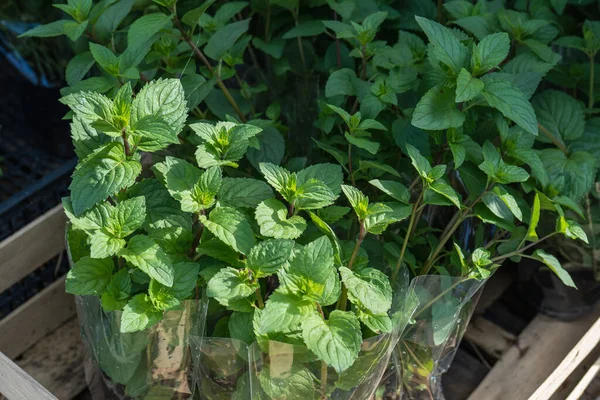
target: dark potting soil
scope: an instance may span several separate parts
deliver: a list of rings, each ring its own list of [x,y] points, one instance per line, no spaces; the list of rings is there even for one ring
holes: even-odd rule
[[[0,58],[0,147],[0,168],[2,172],[0,176],[0,242],[60,203],[61,198],[68,194],[68,188],[71,174],[76,162],[70,139],[68,121],[61,119],[68,110],[58,102],[60,84],[55,88],[47,88],[35,86],[21,75],[5,58]],[[6,315],[64,274],[68,269],[67,257],[56,257],[0,295],[0,319]]]

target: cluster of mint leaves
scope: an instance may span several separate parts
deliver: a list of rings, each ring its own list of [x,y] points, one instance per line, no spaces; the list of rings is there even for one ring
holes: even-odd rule
[[[68,5],[85,44],[68,66],[64,102],[73,109],[72,137],[81,162],[74,176],[71,199],[65,203],[74,222],[69,237],[74,258],[103,266],[98,288],[94,274],[82,269],[81,290],[100,295],[107,310],[124,308],[132,331],[152,325],[163,311],[204,290],[229,311],[211,334],[239,338],[247,342],[271,339],[308,345],[316,355],[341,371],[356,354],[356,339],[391,329],[388,289],[406,267],[413,276],[433,274],[484,280],[506,259],[534,258],[553,270],[567,285],[575,285],[556,257],[540,247],[549,238],[594,239],[588,198],[598,175],[598,137],[594,61],[600,42],[599,21],[569,24],[566,13],[584,8],[559,1],[516,4],[510,10],[499,2],[454,0],[440,5],[416,0],[391,5],[380,1],[274,2],[206,2],[194,9],[182,1],[159,1],[143,15],[128,1],[104,0],[88,8],[86,0],[71,0]],[[70,34],[74,21],[64,20],[28,33],[43,36]],[[312,343],[311,332],[339,344],[339,359],[323,359],[324,348]],[[141,181],[141,152],[158,152],[157,161]],[[338,326],[358,326],[362,333],[338,343]],[[432,324],[442,331],[452,310],[431,312]],[[322,272],[300,263],[318,253]],[[284,332],[274,332],[271,323],[278,318],[288,321]],[[193,122],[185,129],[186,101]],[[283,263],[277,268],[268,263],[269,254]],[[320,164],[308,166],[307,149]],[[160,80],[143,85],[154,77],[181,78]],[[130,88],[140,88],[132,103]]]

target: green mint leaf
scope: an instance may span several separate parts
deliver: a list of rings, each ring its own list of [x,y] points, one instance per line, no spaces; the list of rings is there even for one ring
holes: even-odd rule
[[[71,132],[71,136],[76,153],[79,159],[84,159],[98,148],[106,144],[110,141],[110,137],[99,132],[88,123],[84,121],[81,117],[74,115],[72,123],[70,124]]]
[[[320,316],[314,314],[304,320],[302,327],[303,338],[307,347],[322,360],[332,367],[339,373],[350,367],[358,357],[362,339],[362,334],[360,328],[360,324],[357,318],[353,313],[336,310],[331,312],[327,321],[323,320]]]
[[[364,227],[367,232],[378,235],[384,232],[390,224],[401,221],[409,216],[412,212],[412,208],[413,207],[399,203],[392,202],[388,203],[376,203],[370,204],[367,210],[367,215],[364,221]]]
[[[129,196],[143,196],[145,200],[146,212],[146,218],[144,224],[145,229],[150,230],[178,226],[191,231],[191,216],[187,213],[181,210],[181,206],[176,200],[172,198],[166,187],[156,179],[146,179],[132,186],[128,191]]]
[[[539,238],[536,232],[536,229],[540,219],[541,205],[540,198],[540,194],[536,193],[533,204],[530,217],[528,228],[526,234],[525,239],[529,241],[535,241]]]
[[[284,39],[288,39],[304,37],[309,36],[315,36],[325,31],[325,27],[322,21],[316,20],[300,23],[295,26],[287,32],[281,37]]]
[[[381,314],[375,315],[366,310],[360,308],[356,308],[356,313],[360,321],[364,323],[370,330],[378,334],[381,333],[390,333],[393,329],[393,324],[391,318],[386,314]]]
[[[141,196],[137,196],[120,202],[115,206],[111,207],[111,212],[109,220],[104,222],[104,228],[113,235],[119,238],[123,238],[131,234],[141,227],[145,220],[146,212],[145,198]]]
[[[289,294],[276,291],[270,296],[260,314],[257,325],[259,335],[262,335],[274,332],[280,332],[297,327],[305,318],[310,316],[315,310],[315,304],[311,301],[305,300],[293,294]]]
[[[90,240],[90,256],[94,258],[105,258],[110,257],[117,254],[120,250],[124,248],[126,244],[125,240],[121,238],[115,237],[103,231],[96,231],[91,235]]]
[[[497,109],[507,118],[513,121],[527,132],[537,136],[538,130],[537,121],[534,109],[523,93],[518,89],[508,82],[499,78],[492,78],[488,79],[483,79],[485,85],[482,91],[483,96],[490,106]]]
[[[294,205],[299,210],[319,209],[330,205],[334,203],[337,197],[325,183],[316,179],[311,179],[297,188],[294,198]]]
[[[116,142],[112,142],[99,149],[80,162],[79,166],[73,174],[72,184],[69,186],[74,214],[79,215],[101,201],[123,189],[134,184],[136,177],[141,173],[141,164],[137,158],[128,159],[122,144]]]
[[[138,148],[143,151],[154,152],[165,148],[171,144],[178,144],[177,132],[174,132],[169,122],[162,118],[164,117],[150,115],[139,120],[132,128],[131,134],[140,138],[135,141]]]
[[[247,313],[239,312],[233,312],[229,318],[228,325],[229,332],[232,339],[240,340],[249,345],[253,343],[256,340],[253,329],[253,325],[254,313],[252,312]]]
[[[440,24],[418,16],[414,17],[423,31],[424,31],[433,47],[432,55],[438,60],[449,67],[457,75],[461,68],[467,66],[469,51],[449,29]]]
[[[259,37],[254,37],[252,41],[253,46],[274,58],[279,60],[283,56],[283,52],[285,48],[286,41],[281,38],[276,38],[272,39],[268,44]]]
[[[417,171],[421,177],[427,180],[430,173],[432,169],[430,162],[426,158],[422,156],[419,150],[413,146],[409,144],[406,145],[408,155],[410,158],[413,166]]]
[[[270,162],[277,165],[281,163],[285,154],[285,139],[279,131],[270,124],[264,126],[262,132],[257,137],[259,144],[259,149],[254,147],[249,148],[246,154],[246,157],[255,168],[258,169],[261,162]]]
[[[360,137],[354,136],[348,133],[345,133],[345,137],[348,142],[355,146],[365,150],[374,155],[378,152],[380,147],[379,143]]]
[[[596,160],[592,155],[584,151],[578,151],[570,153],[567,157],[560,149],[545,149],[540,152],[540,158],[547,173],[551,187],[552,186],[561,193],[578,202],[591,188],[594,182],[595,166]]]
[[[120,251],[119,255],[123,257],[127,262],[136,267],[158,282],[168,287],[173,286],[174,276],[174,271],[172,262],[168,255],[164,252],[154,240],[147,236],[141,235],[136,235],[129,240],[126,248]]]
[[[535,96],[532,101],[538,121],[541,126],[540,131],[545,130],[548,132],[561,143],[579,138],[584,134],[585,126],[584,108],[582,103],[565,93],[555,90],[548,90]],[[540,134],[537,139],[543,142],[551,143],[550,139],[546,135]]]
[[[325,86],[325,96],[329,98],[336,96],[344,95],[348,96],[355,95],[354,83],[357,79],[356,75],[354,71],[348,68],[343,68],[333,72],[329,77]]]
[[[87,51],[86,52],[80,53],[71,59],[67,65],[67,68],[65,72],[65,78],[69,86],[73,86],[79,83],[93,66],[96,61],[94,59],[91,52]]]
[[[333,205],[333,206],[326,207],[322,209],[317,210],[317,214],[320,219],[327,223],[334,223],[338,221],[344,217],[351,209],[348,207],[337,206]]]
[[[255,241],[251,225],[244,215],[233,207],[218,207],[211,211],[208,219],[204,215],[200,216],[200,220],[209,231],[219,239],[239,253],[248,254],[254,245]]]
[[[465,114],[456,107],[456,101],[454,92],[452,89],[442,86],[435,86],[426,93],[421,99],[414,110],[411,123],[415,127],[427,130],[438,130],[461,127],[465,120]]]
[[[260,227],[260,232],[263,236],[281,239],[295,239],[301,236],[306,228],[306,221],[301,217],[297,215],[287,218],[288,211],[284,204],[275,199],[269,199],[260,203],[257,208],[255,214],[256,221]]]
[[[567,225],[564,233],[566,237],[573,239],[579,239],[586,243],[586,244],[590,244],[589,243],[587,235],[580,225],[575,222],[571,220],[566,220]]]
[[[503,32],[489,34],[481,40],[474,49],[471,60],[474,75],[478,76],[496,67],[505,60],[508,55],[510,48],[510,39],[507,33]]]
[[[287,263],[291,255],[294,244],[293,240],[275,239],[270,239],[259,243],[252,248],[248,256],[246,266],[258,277],[268,276],[275,273]]]
[[[432,168],[430,172],[427,175],[428,181],[431,182],[436,181],[442,178],[446,172],[448,166],[444,165],[436,165],[436,166]]]
[[[218,195],[219,202],[226,205],[244,208],[255,208],[262,202],[273,197],[273,192],[269,185],[262,181],[248,178],[231,178],[227,177],[223,179]]]
[[[364,309],[368,310],[373,314],[387,314],[392,305],[392,289],[388,277],[380,271],[372,268],[366,268],[356,273],[345,267],[340,267],[340,272],[342,281],[348,292],[348,299],[354,304]]]
[[[299,399],[314,400],[316,391],[316,379],[312,373],[306,368],[292,367],[288,369],[283,373],[280,371],[275,371],[271,372],[271,368],[265,366],[260,372],[259,379],[261,387],[266,395],[273,399]]]
[[[429,184],[428,188],[450,200],[457,208],[461,209],[461,199],[459,194],[447,183],[441,180],[439,180]]]
[[[109,283],[114,269],[114,263],[110,258],[102,259],[95,259],[88,257],[83,257],[77,262],[76,262],[72,269],[68,272],[65,285],[67,293],[82,295],[99,295]]]
[[[121,269],[111,277],[110,283],[106,287],[101,299],[104,310],[111,311],[121,310],[127,302],[131,293],[132,283],[130,275],[126,269]]]
[[[491,254],[489,251],[482,248],[478,248],[473,252],[472,256],[472,260],[475,266],[480,267],[486,267],[493,263],[490,258]]]
[[[143,119],[149,116],[153,116],[167,124],[171,129],[171,137],[176,137],[183,127],[187,116],[187,105],[183,88],[179,79],[158,79],[143,86],[133,101],[131,112],[131,126],[135,126]],[[131,35],[131,27],[129,33]]]
[[[180,302],[176,297],[164,290],[165,286],[161,284],[154,280],[153,279],[150,283],[148,291],[150,298],[154,308],[158,310],[163,311],[171,309],[179,306]]]
[[[340,165],[338,165],[327,163],[315,164],[303,169],[297,173],[297,184],[300,186],[313,179],[321,181],[327,185],[334,195],[339,195],[341,190],[341,186],[343,182],[343,173]]]
[[[18,36],[21,37],[52,37],[59,36],[65,33],[65,25],[74,22],[69,20],[58,20],[44,25],[40,25],[33,28]]]
[[[168,295],[180,301],[184,300],[193,295],[199,276],[199,269],[200,267],[198,263],[183,261],[185,262],[180,262],[173,265],[174,275],[173,283],[172,287],[165,286],[154,280],[150,283],[154,286],[154,290],[159,291],[165,295]]]
[[[248,30],[250,19],[239,21],[227,25],[217,30],[210,38],[204,49],[205,54],[214,60],[221,60],[226,53],[232,48],[237,40]]]
[[[90,255],[90,249],[88,243],[88,234],[84,231],[71,226],[67,230],[67,246],[68,246],[72,262],[75,263],[79,261],[82,257]]]
[[[484,85],[483,81],[479,79],[472,76],[466,69],[462,68],[459,73],[457,80],[456,94],[455,101],[458,102],[463,102],[468,101],[473,99],[480,94],[483,89]]]
[[[554,256],[550,254],[545,252],[544,250],[539,249],[534,252],[532,259],[533,258],[541,262],[551,269],[564,284],[570,287],[577,288],[571,277],[567,271],[563,268],[558,260]]]
[[[493,192],[508,208],[513,215],[520,221],[522,221],[523,215],[521,210],[518,204],[516,199],[502,187],[497,186],[493,188]]]
[[[231,300],[242,299],[254,294],[254,293],[259,287],[258,283],[250,281],[247,271],[243,270],[239,270],[229,267],[227,267],[222,269],[210,279],[207,285],[207,296],[215,298],[220,303],[227,306]]]
[[[351,186],[346,185],[342,185],[341,187],[344,194],[360,220],[364,220],[367,215],[367,211],[369,204],[369,199],[358,189]]]
[[[285,287],[289,289],[294,293],[298,295],[302,295],[315,300],[319,299],[323,295],[325,286],[330,277],[331,272],[335,272],[334,267],[334,259],[333,248],[330,241],[327,236],[323,236],[304,246],[296,255],[294,259],[290,261],[290,266],[280,275]]]
[[[87,123],[92,123],[98,121],[112,121],[113,115],[113,102],[107,97],[101,94],[93,92],[79,92],[74,94],[70,94],[60,99],[60,102],[66,105],[83,121]]]
[[[138,294],[129,301],[124,308],[121,317],[121,327],[120,329],[122,333],[141,331],[151,327],[160,321],[162,317],[162,312],[158,311],[154,308],[149,296],[142,294]]]
[[[104,46],[90,42],[89,47],[94,59],[99,66],[109,74],[115,76],[119,75],[119,60],[115,54],[108,48]]]
[[[259,168],[266,181],[276,190],[283,195],[286,190],[288,186],[288,182],[292,179],[292,174],[284,168],[270,163],[260,163]]]
[[[408,204],[410,200],[410,193],[407,187],[400,183],[395,181],[374,179],[368,182],[396,200],[406,204]]]

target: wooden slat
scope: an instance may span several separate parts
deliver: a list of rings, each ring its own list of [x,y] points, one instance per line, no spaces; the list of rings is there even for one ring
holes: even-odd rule
[[[600,307],[580,320],[570,322],[558,321],[542,315],[538,315],[521,334],[515,344],[509,349],[505,353],[469,398],[469,400],[526,400],[533,393],[556,368],[574,346],[596,321],[600,315]]]
[[[465,335],[465,339],[473,343],[486,353],[491,356],[497,359],[501,358],[502,354],[512,346],[517,340],[516,336],[493,323],[481,316],[479,316],[472,320],[469,324]]]
[[[600,358],[598,358],[591,367],[586,373],[573,390],[565,400],[576,400],[580,399],[589,385],[596,376],[600,371]]]
[[[46,262],[61,252],[65,246],[65,228],[66,218],[61,204],[52,209],[0,243],[0,287],[0,293],[7,289]]]
[[[600,317],[571,350],[558,366],[538,388],[528,400],[545,400],[551,397],[555,392],[578,366],[596,346],[600,341]]]
[[[5,355],[0,352],[0,392],[10,400],[58,400],[54,396],[14,363]]]
[[[69,321],[42,339],[22,355],[16,362],[22,369],[53,394],[61,400],[70,400],[84,390],[86,386],[83,364],[84,351],[77,319],[73,318]]]
[[[4,353],[10,358],[15,358],[66,321],[72,318],[75,314],[75,306],[73,296],[65,293],[65,278],[62,277],[15,310],[0,322],[0,351]]]

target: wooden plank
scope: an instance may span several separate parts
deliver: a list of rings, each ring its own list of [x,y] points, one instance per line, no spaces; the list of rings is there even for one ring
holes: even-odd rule
[[[12,360],[75,315],[75,305],[73,296],[65,293],[65,277],[62,277],[15,310],[0,322],[0,351],[6,354]]]
[[[571,350],[558,366],[538,388],[528,400],[545,400],[551,397],[555,392],[578,366],[596,346],[600,341],[600,317],[592,326]]]
[[[565,400],[583,378],[586,372],[593,366],[595,362],[600,356],[600,346],[597,346],[576,369],[552,396],[549,400]],[[589,390],[593,392],[593,385],[590,385]],[[584,391],[588,392],[588,388]]]
[[[58,205],[0,243],[0,285],[0,293],[7,289],[46,262],[61,252],[65,247],[65,229],[66,217],[61,205]]]
[[[586,373],[573,390],[565,400],[577,400],[581,398],[587,388],[596,376],[600,371],[600,356]]]
[[[10,400],[56,400],[58,399],[49,392],[18,366],[5,355],[0,352],[0,392]]]
[[[22,369],[59,399],[64,400],[70,400],[83,391],[86,386],[83,366],[84,362],[84,350],[77,319],[73,318],[69,321],[42,339],[22,355],[16,362]],[[31,396],[28,400],[37,399]]]
[[[509,349],[505,353],[469,398],[469,400],[501,400],[508,399],[515,400],[528,399],[560,363],[579,340],[597,320],[600,315],[600,307],[597,307],[593,312],[579,320],[570,322],[558,321],[542,315],[538,315],[521,334],[515,344]]]
[[[477,346],[487,354],[497,359],[501,358],[503,353],[516,343],[517,339],[517,336],[507,331],[481,316],[478,316],[469,323],[466,333],[465,331],[465,339]]]

